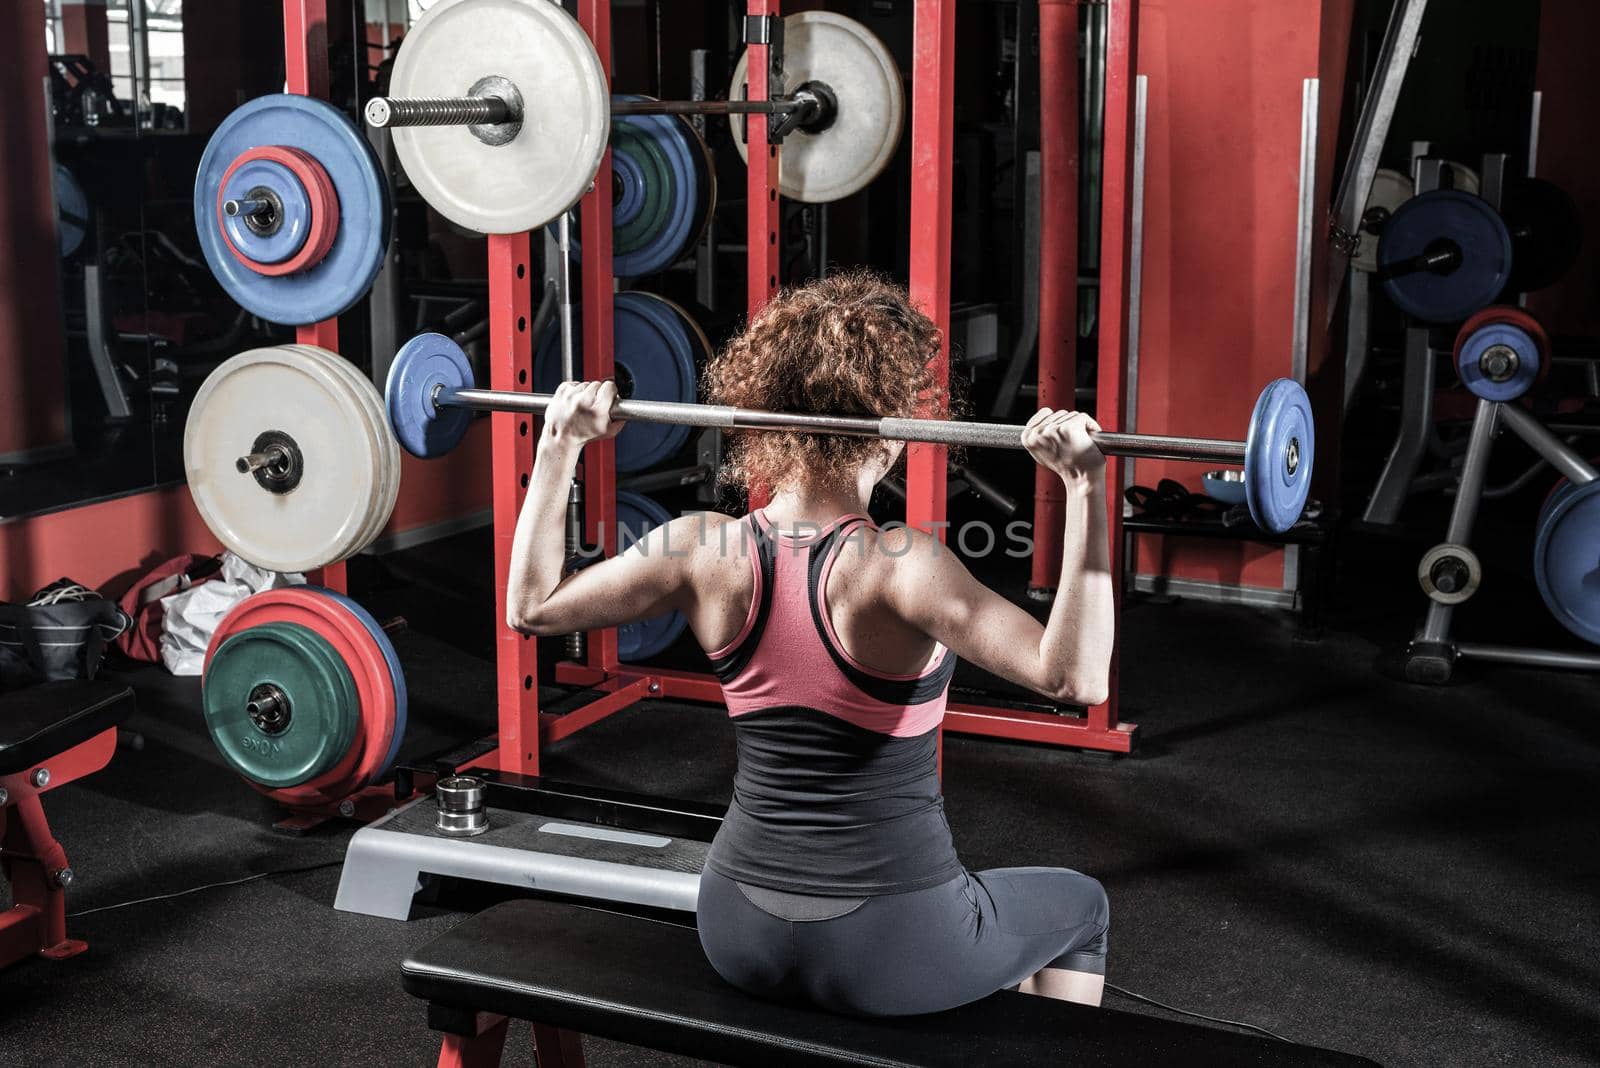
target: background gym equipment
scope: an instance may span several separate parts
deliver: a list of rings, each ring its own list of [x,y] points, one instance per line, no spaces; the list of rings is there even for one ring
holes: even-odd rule
[[[780,164],[779,183],[781,194],[795,200],[818,203],[835,201],[862,189],[880,174],[895,154],[904,117],[903,88],[896,63],[882,43],[861,24],[845,16],[825,11],[806,11],[787,16],[783,22],[784,76],[788,84],[813,89],[833,100],[833,114],[821,122],[800,125],[799,135],[787,141]],[[734,69],[728,93],[730,101],[747,98],[748,56],[744,55]],[[731,120],[734,144],[743,158],[749,156],[743,118],[735,113]]]
[[[56,204],[59,255],[63,258],[71,256],[82,244],[87,235],[91,217],[91,211],[88,198],[77,178],[66,166],[56,163],[53,172],[54,178],[53,187]]]
[[[376,388],[339,355],[311,346],[287,345],[246,351],[224,362],[205,380],[193,401],[184,434],[184,461],[189,491],[202,518],[219,540],[247,561],[272,571],[299,572],[343,560],[364,548],[385,527],[399,493],[400,453],[387,429],[388,419]]]
[[[1501,402],[1512,401],[1524,395],[1549,370],[1550,346],[1547,334],[1535,318],[1518,308],[1497,306],[1484,309],[1466,322],[1458,333],[1454,351],[1455,362],[1463,383],[1474,395],[1486,400]]]
[[[613,272],[619,277],[633,277],[655,273],[682,259],[701,238],[716,203],[715,167],[708,148],[695,127],[682,115],[638,115],[612,119],[611,129],[613,181]],[[581,245],[573,241],[573,258],[581,260]],[[639,100],[644,98],[624,96],[619,101]]]
[[[1494,207],[1476,195],[1452,189],[1438,189],[1414,196],[1395,210],[1383,228],[1377,248],[1378,276],[1391,300],[1404,312],[1426,323],[1459,322],[1495,300],[1505,289],[1512,274],[1512,236]]]
[[[1314,431],[1309,399],[1300,385],[1284,378],[1270,383],[1257,398],[1246,442],[1097,432],[1095,442],[1106,454],[1243,464],[1251,513],[1263,530],[1285,531],[1299,518],[1308,495],[1314,459]],[[465,431],[461,410],[511,411],[542,414],[552,398],[547,394],[476,390],[466,353],[443,335],[427,335],[427,344],[404,348],[396,357],[388,384],[387,410],[399,414],[393,428],[400,443],[420,458],[434,458],[458,444]],[[724,431],[762,429],[857,436],[984,448],[1020,449],[1023,426],[933,419],[905,419],[768,412],[714,405],[622,400],[613,411],[616,419],[682,426],[718,427]]]
[[[1533,177],[1520,176],[1508,180],[1501,196],[1500,212],[1512,237],[1513,247],[1513,268],[1510,284],[1512,292],[1532,292],[1552,285],[1566,275],[1577,262],[1583,247],[1582,215],[1571,196],[1554,183]]]
[[[1379,236],[1395,212],[1414,195],[1414,183],[1407,174],[1388,168],[1379,168],[1374,175],[1370,193],[1363,212],[1355,251],[1349,264],[1357,270],[1371,274],[1378,270],[1377,250]]]
[[[662,653],[674,643],[687,627],[687,618],[675,611],[664,615],[618,627],[618,656],[625,661],[644,660]],[[622,490],[617,495],[618,551],[623,552],[653,529],[671,521],[671,513],[650,498],[638,493]]]
[[[592,183],[612,133],[611,116],[761,114],[775,116],[773,137],[798,134],[781,164],[783,192],[799,200],[832,201],[858,190],[884,169],[898,142],[904,108],[898,72],[885,48],[864,26],[842,16],[810,13],[785,19],[784,64],[795,87],[790,95],[755,100],[665,101],[636,97],[610,98],[606,76],[584,29],[560,7],[538,0],[443,0],[413,24],[395,62],[389,96],[369,100],[365,113],[368,124],[394,130],[395,146],[408,176],[430,205],[457,224],[486,233],[513,233],[540,227],[571,207]],[[733,84],[741,88],[747,80],[742,59]],[[734,137],[744,151],[742,125]]]
[[[614,303],[615,369],[619,392],[632,399],[690,404],[695,400],[698,370],[711,356],[710,342],[682,308],[654,294],[633,291],[615,294]],[[619,473],[639,472],[663,462],[679,452],[690,437],[688,425],[632,423],[616,437],[615,467]],[[552,393],[562,380],[560,323],[551,323],[535,355],[533,386],[541,393]],[[575,351],[581,354],[581,341],[574,337]]]
[[[215,631],[207,651],[202,690],[206,726],[225,761],[250,785],[290,809],[336,809],[341,803],[391,772],[408,724],[408,695],[398,658],[384,630],[366,610],[337,592],[313,586],[291,586],[252,595],[229,612]]]
[[[1523,394],[1550,366],[1551,346],[1537,322],[1515,308],[1488,308],[1494,299],[1512,300],[1520,271],[1540,272],[1560,264],[1529,259],[1520,268],[1511,249],[1530,258],[1548,254],[1562,243],[1545,228],[1564,225],[1560,210],[1548,210],[1549,192],[1524,193],[1515,234],[1500,217],[1500,195],[1520,185],[1505,154],[1492,152],[1482,157],[1482,199],[1443,186],[1453,180],[1459,185],[1466,169],[1436,157],[1420,156],[1413,161],[1419,195],[1401,206],[1384,230],[1379,246],[1380,280],[1385,266],[1400,273],[1381,283],[1399,307],[1413,317],[1405,328],[1399,418],[1394,444],[1363,511],[1362,521],[1383,526],[1396,523],[1416,487],[1434,476],[1422,470],[1429,457],[1437,372],[1433,325],[1469,320],[1474,328],[1492,320],[1516,328],[1477,339],[1483,347],[1465,368],[1457,361],[1463,380],[1475,394],[1491,399]],[[1347,410],[1369,350],[1365,274],[1352,277],[1346,362]],[[1538,367],[1532,377],[1525,358],[1537,351]],[[1499,278],[1503,293],[1490,294]],[[1473,332],[1456,334],[1459,344]],[[1449,273],[1435,274],[1429,263]],[[1519,369],[1511,370],[1512,354]],[[1451,354],[1460,357],[1460,344]]]
[[[375,156],[361,131],[336,107],[300,95],[280,94],[254,99],[233,112],[213,134],[199,163],[194,188],[194,223],[206,261],[226,292],[249,312],[272,322],[298,326],[337,316],[359,300],[373,284],[387,251],[391,214],[388,187]]]
[[[1600,480],[1579,483],[1563,480],[1551,494],[1539,513],[1534,551],[1534,573],[1541,596],[1554,617],[1574,635],[1600,646]]]
[[[1600,506],[1600,480],[1595,469],[1517,403],[1485,398],[1487,377],[1472,390],[1479,395],[1455,499],[1443,542],[1429,550],[1418,564],[1418,579],[1430,600],[1424,620],[1407,649],[1404,674],[1413,682],[1442,683],[1450,679],[1456,659],[1469,658],[1531,666],[1600,671],[1600,655],[1514,646],[1456,642],[1450,638],[1454,609],[1474,594],[1482,582],[1482,568],[1469,546],[1481,499],[1494,438],[1501,429],[1511,431],[1564,478],[1540,511],[1535,537],[1534,570],[1539,590],[1554,617],[1577,636],[1600,645]],[[1504,339],[1506,330],[1515,328],[1520,336],[1512,344],[1533,346],[1545,363],[1543,328],[1519,309],[1492,308],[1463,327],[1456,351],[1489,355],[1482,338]]]

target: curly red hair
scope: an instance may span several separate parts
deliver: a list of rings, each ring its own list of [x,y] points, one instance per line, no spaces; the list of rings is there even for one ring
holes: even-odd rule
[[[872,272],[858,268],[779,293],[707,364],[703,388],[709,403],[775,411],[905,418],[946,397],[929,368],[942,344],[939,328],[913,305],[905,288]],[[731,432],[722,481],[747,490],[758,485],[774,491],[799,481],[830,483],[849,482],[882,445],[877,439],[776,431]]]

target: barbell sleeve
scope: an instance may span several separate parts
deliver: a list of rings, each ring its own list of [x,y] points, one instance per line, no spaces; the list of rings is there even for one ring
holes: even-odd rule
[[[885,418],[776,412],[697,403],[621,400],[611,410],[614,420],[645,422],[721,429],[726,431],[760,429],[876,438],[886,440],[979,448],[1022,449],[1023,426],[954,420]],[[1090,435],[1104,454],[1142,458],[1244,464],[1247,450],[1243,441],[1099,432]],[[434,406],[543,415],[553,398],[545,394],[439,387],[433,395]]]
[[[272,211],[272,202],[262,198],[249,198],[227,199],[223,205],[224,214],[229,217],[246,216],[255,216]]]
[[[368,101],[364,112],[367,124],[379,128],[474,125],[486,125],[521,121],[521,115],[505,100],[499,97],[485,96],[403,98],[375,97]]]

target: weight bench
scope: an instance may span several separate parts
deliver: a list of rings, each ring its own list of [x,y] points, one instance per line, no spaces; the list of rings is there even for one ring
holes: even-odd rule
[[[862,1019],[757,1000],[725,984],[706,962],[694,929],[656,920],[542,900],[517,900],[494,906],[422,946],[401,966],[405,990],[428,1001],[429,1025],[444,1034],[439,1068],[482,1068],[498,1064],[510,1018],[532,1022],[540,1068],[582,1068],[582,1034],[733,1065],[915,1066],[1020,1064],[1039,1065],[1129,1065],[1223,1063],[1234,1065],[1372,1065],[1363,1058],[1177,1022],[1006,992],[949,1012],[917,1017]]]
[[[41,794],[106,767],[115,751],[118,725],[130,715],[135,705],[133,691],[123,684],[83,680],[40,684],[0,695],[0,871],[11,884],[14,906],[0,914],[0,968],[35,955],[58,961],[85,951],[87,943],[67,938],[65,926],[65,889],[73,878],[64,849],[52,836],[41,802]]]

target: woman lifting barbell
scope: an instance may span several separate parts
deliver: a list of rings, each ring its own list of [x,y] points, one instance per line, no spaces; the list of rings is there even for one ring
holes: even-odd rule
[[[1105,699],[1114,628],[1102,454],[1089,437],[1096,424],[1082,413],[1039,411],[1027,426],[1027,450],[1066,482],[1068,503],[1060,589],[1046,625],[978,583],[954,554],[920,531],[878,529],[864,514],[873,487],[899,459],[899,442],[784,432],[733,436],[728,476],[745,486],[769,486],[771,503],[746,517],[685,516],[654,530],[623,554],[574,573],[565,573],[564,526],[567,488],[584,443],[615,435],[613,383],[565,383],[549,406],[525,505],[516,530],[507,600],[510,625],[527,633],[556,634],[622,624],[674,610],[683,612],[722,681],[739,748],[734,798],[702,877],[698,914],[701,941],[712,964],[729,982],[760,996],[804,999],[844,1012],[880,1015],[937,1012],[1010,987],[1098,1005],[1103,985],[1109,905],[1098,881],[1071,870],[1037,867],[967,872],[957,858],[943,811],[937,768],[937,736],[956,657],[1059,700],[1093,705]],[[910,416],[933,383],[926,367],[938,350],[938,331],[899,288],[867,274],[850,272],[788,292],[768,304],[707,370],[715,402],[740,406]]]

